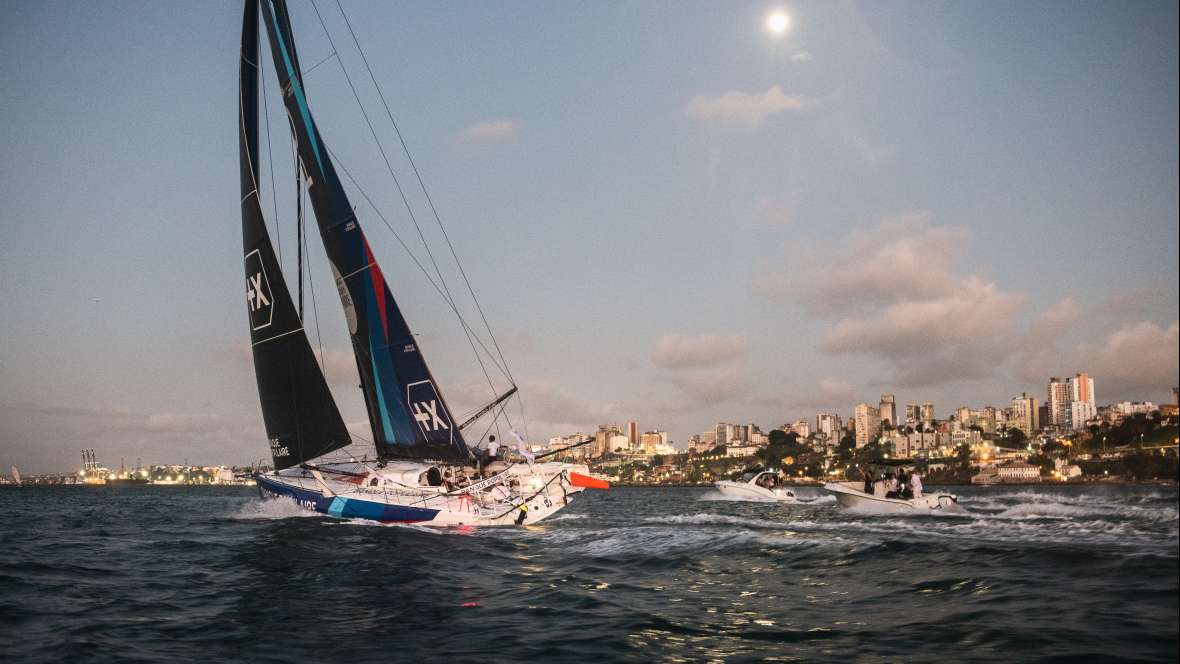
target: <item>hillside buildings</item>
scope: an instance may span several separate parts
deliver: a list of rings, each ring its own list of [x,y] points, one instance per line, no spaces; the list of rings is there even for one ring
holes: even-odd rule
[[[855,431],[856,447],[861,448],[877,438],[881,430],[882,422],[879,409],[862,402],[855,407],[853,416]]]
[[[880,399],[878,411],[883,424],[888,428],[894,428],[897,424],[896,400],[894,394],[883,394]]]
[[[1010,425],[1021,430],[1027,438],[1040,429],[1038,400],[1022,392],[1021,396],[1012,398],[1011,405],[1011,411],[1012,415]]]

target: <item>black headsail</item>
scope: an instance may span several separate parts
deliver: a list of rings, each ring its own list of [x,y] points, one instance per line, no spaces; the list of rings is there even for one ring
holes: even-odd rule
[[[355,215],[308,108],[284,0],[259,0],[284,101],[295,137],[303,171],[308,180],[309,195],[344,308],[378,454],[383,458],[397,457],[442,460],[466,460],[471,456],[458,427],[384,278]]]
[[[287,468],[349,445],[351,440],[316,360],[288,290],[265,225],[257,189],[258,171],[258,11],[254,0],[245,2],[241,48],[239,117],[241,206],[246,286],[245,293],[250,322],[252,349],[262,411],[276,469]]]

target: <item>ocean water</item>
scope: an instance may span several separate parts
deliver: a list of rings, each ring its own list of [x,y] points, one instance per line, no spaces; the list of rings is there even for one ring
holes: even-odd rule
[[[844,512],[817,489],[800,490],[816,501],[803,505],[731,502],[705,489],[616,489],[582,494],[553,520],[527,529],[436,530],[329,519],[278,501],[262,502],[250,487],[23,488],[0,490],[0,661],[462,661],[466,662],[1031,661],[1176,661],[1178,644],[1178,522],[1176,487],[1104,486],[957,488],[969,513],[962,516],[877,516]]]

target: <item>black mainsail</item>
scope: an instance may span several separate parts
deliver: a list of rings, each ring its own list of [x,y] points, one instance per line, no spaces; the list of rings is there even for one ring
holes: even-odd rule
[[[259,0],[285,105],[290,118],[303,173],[307,179],[310,199],[345,313],[378,456],[441,460],[466,460],[471,456],[461,433],[386,282],[355,215],[314,122],[308,106],[284,0]]]
[[[264,421],[276,470],[293,466],[349,445],[351,440],[315,357],[289,292],[265,225],[258,193],[258,41],[257,8],[253,2],[246,2],[241,42],[239,125],[241,206],[247,302],[251,332],[251,344]]]

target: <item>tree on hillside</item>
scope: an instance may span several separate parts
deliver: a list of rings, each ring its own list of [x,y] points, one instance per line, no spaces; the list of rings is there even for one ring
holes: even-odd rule
[[[966,469],[970,468],[970,446],[964,443],[957,448],[955,457],[957,466],[961,469]]]
[[[761,451],[762,460],[769,466],[776,466],[780,464],[782,458],[789,456],[798,457],[810,451],[808,447],[800,443],[798,434],[791,432],[787,433],[776,429],[768,435],[768,446]]]
[[[1026,441],[1027,437],[1021,428],[1011,427],[1004,430],[1004,437],[1008,447],[1019,447]]]

